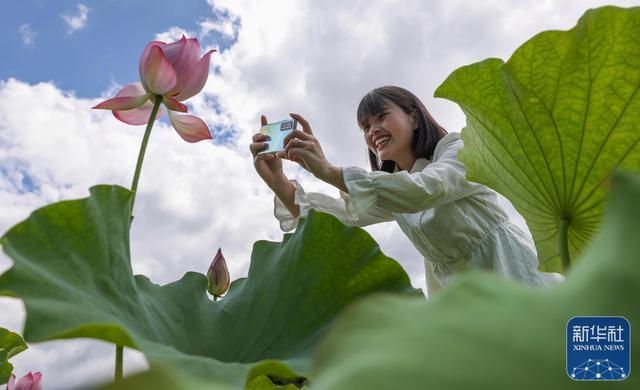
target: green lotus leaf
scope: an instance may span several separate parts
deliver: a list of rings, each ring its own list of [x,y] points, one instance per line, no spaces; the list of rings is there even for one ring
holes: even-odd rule
[[[216,382],[210,380],[203,380],[193,376],[185,375],[184,373],[169,366],[165,366],[160,369],[156,366],[150,370],[132,375],[117,383],[101,386],[98,390],[142,390],[146,389],[161,390],[233,390],[237,388],[224,383]],[[288,390],[309,389],[305,386],[300,388],[294,384],[289,384],[281,386],[276,385],[265,375],[261,375],[252,379],[246,386],[246,390],[258,390],[271,389]]]
[[[205,380],[195,376],[185,374],[185,373],[170,366],[165,366],[161,364],[157,364],[148,371],[137,373],[127,377],[121,381],[107,385],[101,386],[99,390],[170,390],[168,389],[177,390],[183,389],[196,390],[234,390],[238,388],[225,383],[215,382],[213,379]]]
[[[241,388],[254,378],[263,375],[278,381],[295,383],[308,376],[311,355],[317,342],[344,307],[368,294],[380,291],[424,297],[421,290],[411,287],[409,277],[398,263],[382,254],[377,244],[364,229],[346,226],[333,216],[312,210],[293,233],[285,234],[282,242],[258,241],[254,243],[248,277],[232,281],[228,292],[221,300],[212,301],[206,293],[207,281],[204,274],[188,272],[178,281],[162,286],[152,283],[146,276],[132,275],[129,246],[129,208],[132,192],[120,186],[98,185],[91,188],[89,198],[58,202],[34,211],[29,218],[10,229],[0,240],[4,251],[14,262],[13,267],[0,276],[0,294],[23,299],[27,313],[24,336],[29,342],[82,337],[96,338],[142,351],[152,367],[161,363],[178,369],[200,380],[209,380]]]
[[[374,294],[347,308],[318,346],[312,370],[310,387],[315,390],[354,389],[382,390],[425,389],[490,389],[564,389],[575,385],[566,372],[566,329],[568,321],[574,316],[623,316],[631,323],[631,372],[637,369],[637,353],[640,349],[640,339],[637,335],[640,322],[640,307],[636,299],[640,294],[640,268],[638,264],[640,249],[640,174],[615,170],[613,177],[613,187],[601,228],[574,267],[570,270],[564,283],[551,289],[530,288],[486,271],[472,270],[457,276],[448,287],[427,301],[384,294]],[[623,381],[609,384],[612,389],[638,389],[637,372]],[[578,388],[603,388],[604,383],[580,382]]]
[[[4,328],[0,327],[0,384],[6,384],[12,372],[13,368],[12,364],[7,360],[19,353],[27,349],[27,346],[21,336]]]
[[[587,11],[573,29],[566,31],[546,31],[538,34],[517,49],[507,62],[493,58],[457,69],[436,89],[435,96],[455,101],[466,115],[467,123],[461,134],[465,146],[457,156],[466,165],[467,179],[485,184],[505,196],[525,219],[534,238],[540,262],[540,270],[562,272],[578,257],[597,229],[604,210],[605,190],[602,185],[615,167],[640,170],[640,93],[640,7],[622,8],[608,6]]]

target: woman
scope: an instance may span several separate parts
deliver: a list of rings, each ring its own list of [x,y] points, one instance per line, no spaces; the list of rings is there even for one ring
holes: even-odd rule
[[[424,257],[428,296],[450,282],[456,273],[471,267],[488,269],[530,286],[550,286],[565,279],[561,274],[538,272],[539,262],[534,248],[526,242],[531,238],[510,220],[497,200],[497,193],[486,186],[466,179],[464,166],[457,158],[457,153],[464,145],[459,133],[448,133],[431,116],[420,100],[411,92],[401,87],[387,86],[372,90],[362,98],[357,111],[357,120],[367,146],[371,168],[370,172],[355,166],[335,167],[328,162],[308,122],[301,115],[291,114],[303,126],[303,131],[295,130],[285,138],[285,150],[276,154],[256,154],[266,148],[266,135],[254,134],[250,147],[257,172],[274,192],[274,213],[285,233],[295,228],[300,217],[306,217],[310,208],[330,213],[349,226],[363,226],[394,220]],[[322,193],[306,192],[296,180],[288,180],[282,170],[282,158],[297,162],[318,178],[340,189],[340,198],[333,198]],[[263,125],[268,122],[263,115],[261,121]]]

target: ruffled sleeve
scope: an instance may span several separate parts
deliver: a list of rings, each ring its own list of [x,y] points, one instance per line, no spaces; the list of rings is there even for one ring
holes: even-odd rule
[[[297,180],[290,180],[296,187],[294,198],[294,203],[300,206],[300,214],[296,217],[291,213],[277,196],[274,196],[274,214],[280,225],[280,229],[285,232],[291,231],[297,227],[299,218],[305,218],[308,214],[310,208],[331,214],[347,225],[352,226],[365,226],[395,220],[392,214],[376,207],[371,208],[368,212],[356,217],[350,217],[345,208],[345,199],[349,198],[350,195],[340,190],[340,198],[334,198],[325,194],[317,192],[311,192],[307,193]]]
[[[450,137],[434,155],[434,161],[430,163],[421,171],[414,172],[400,171],[392,173],[381,171],[375,171],[371,172],[355,166],[342,167],[343,176],[349,195],[346,199],[346,209],[349,218],[357,218],[367,213],[373,208],[379,208],[389,212],[404,213],[414,213],[460,199],[470,195],[475,192],[483,190],[483,186],[479,183],[468,181],[465,176],[465,166],[457,160],[457,151],[463,147],[463,141],[459,138]]]

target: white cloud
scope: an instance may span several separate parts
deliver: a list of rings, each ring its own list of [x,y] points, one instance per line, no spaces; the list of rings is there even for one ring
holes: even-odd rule
[[[36,34],[35,32],[31,30],[31,28],[29,24],[21,24],[18,30],[19,34],[20,32],[22,42],[26,46],[31,46],[35,44],[35,40]]]
[[[164,32],[158,33],[155,38],[156,40],[169,43],[169,42],[173,42],[179,40],[184,35],[187,37],[191,37],[195,35],[195,32],[186,30],[182,28],[173,26],[168,30]]]
[[[215,31],[219,33],[223,36],[230,39],[235,39],[237,36],[238,30],[240,26],[240,17],[231,10],[223,7],[218,7],[212,0],[207,0],[212,9],[214,17],[210,18],[204,18],[199,21],[200,29],[200,36],[203,37],[207,36],[211,31]]]
[[[201,41],[210,36],[212,31],[217,32],[228,39],[235,39],[238,31],[238,19],[228,15],[218,12],[217,12],[216,18],[203,18],[197,23],[199,27],[198,31],[187,30],[183,28],[175,26],[171,27],[166,31],[156,34],[155,39],[164,42],[172,42],[180,39],[183,35],[187,37],[196,37]]]
[[[91,9],[86,6],[79,3],[77,6],[77,13],[70,15],[65,14],[61,15],[67,25],[67,32],[70,34],[85,27],[88,19],[88,13]]]
[[[235,39],[237,35],[238,29],[238,18],[233,18],[228,16],[224,16],[219,12],[219,16],[214,19],[205,18],[199,22],[200,29],[199,34],[200,37],[205,37],[209,35],[211,31],[215,31],[227,38],[231,39]]]
[[[200,28],[199,36],[205,36],[209,35],[211,31],[216,31],[228,37],[233,37],[234,31],[233,25],[230,21],[226,21],[222,23],[214,21],[210,19],[206,19],[199,22]]]
[[[175,26],[157,37],[170,42],[184,35],[206,37],[212,30],[236,38],[230,47],[211,56],[212,71],[203,93],[189,101],[191,111],[205,119],[217,135],[219,129],[231,138],[229,145],[216,140],[187,144],[164,122],[157,124],[152,133],[142,169],[131,239],[133,271],[146,274],[160,285],[179,278],[189,270],[205,272],[218,247],[222,247],[233,279],[246,276],[253,242],[262,239],[278,241],[283,237],[273,212],[273,194],[254,171],[248,146],[252,135],[258,132],[260,113],[274,121],[286,118],[289,112],[297,112],[309,120],[328,160],[336,166],[355,165],[368,169],[365,147],[354,118],[359,99],[373,88],[388,84],[404,86],[420,97],[436,119],[451,132],[461,131],[466,118],[454,103],[432,97],[437,86],[457,67],[492,57],[508,58],[518,46],[542,30],[572,28],[586,9],[612,3],[603,1],[526,2],[494,0],[477,4],[459,0],[426,2],[418,1],[361,3],[295,1],[267,2],[219,0],[210,3],[217,20],[200,19],[198,32]],[[100,183],[130,186],[144,128],[123,125],[108,112],[90,110],[100,99],[80,99],[47,83],[31,85],[12,79],[0,83],[0,165],[7,171],[0,178],[0,234],[27,217],[31,211],[52,202],[88,196],[88,187]],[[47,389],[68,388],[65,383],[89,383],[91,377],[83,369],[108,377],[112,374],[111,356],[103,357],[100,344],[76,340],[39,344],[15,358],[18,374],[33,370],[44,371]],[[384,253],[399,260],[407,270],[415,287],[424,288],[423,259],[394,222],[364,227],[377,240]],[[298,169],[296,164],[285,162],[285,175],[299,180],[306,189],[338,196],[338,190]],[[16,300],[1,298],[0,311],[16,315],[0,316],[0,325],[21,332],[25,313]],[[74,350],[69,360],[49,358],[55,347]],[[527,228],[505,199],[500,199],[518,224]],[[10,266],[10,260],[0,252],[0,273]],[[622,6],[632,6],[636,1],[613,1]],[[104,99],[119,87],[113,84]],[[66,371],[75,363],[77,371]]]

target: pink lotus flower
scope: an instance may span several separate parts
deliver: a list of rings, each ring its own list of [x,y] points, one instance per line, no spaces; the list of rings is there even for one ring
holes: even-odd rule
[[[174,112],[188,112],[187,106],[181,102],[199,93],[204,86],[208,77],[210,58],[211,54],[218,50],[212,49],[200,57],[200,46],[196,38],[186,39],[184,35],[180,40],[168,44],[160,41],[151,41],[144,49],[140,60],[139,69],[141,82],[137,82],[125,85],[113,98],[96,105],[94,109],[110,109],[115,117],[121,121],[133,125],[142,125],[148,123],[157,96],[162,96],[162,101],[167,108],[171,123],[181,137],[188,142],[197,142],[201,140],[212,138],[206,124],[200,118],[190,115],[179,115]],[[160,107],[155,119],[159,118],[163,114]]]
[[[15,375],[11,374],[11,375],[7,384],[6,390],[42,390],[42,375],[39,371],[34,374],[30,372],[23,377],[16,383],[15,379]]]
[[[207,273],[208,285],[208,291],[216,298],[224,294],[228,289],[230,281],[230,277],[224,256],[222,255],[221,248],[219,248],[211,264]]]

